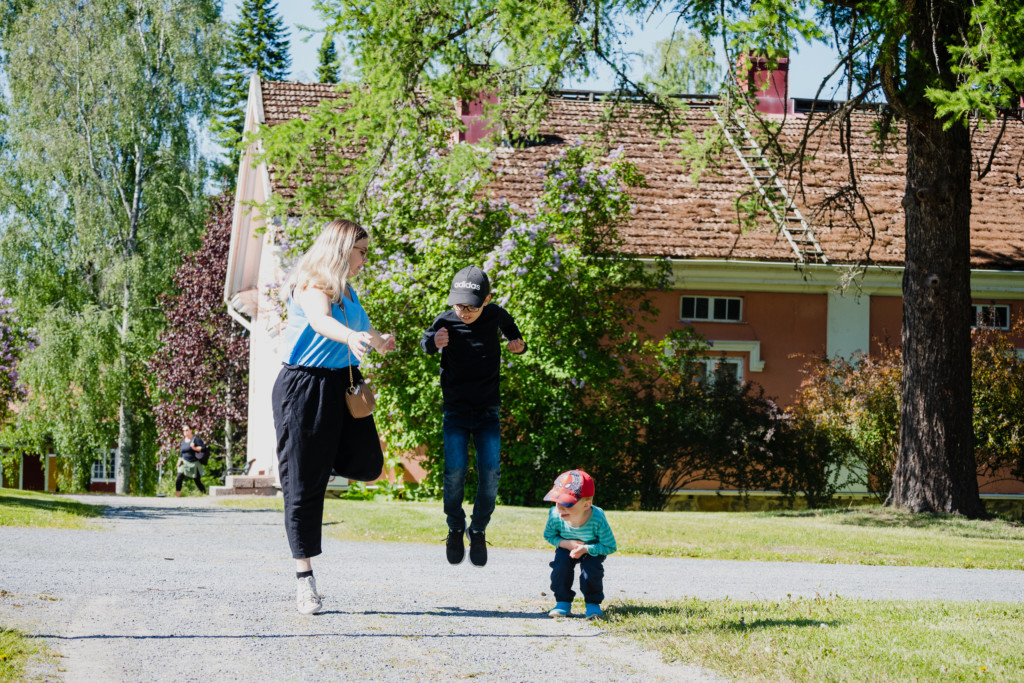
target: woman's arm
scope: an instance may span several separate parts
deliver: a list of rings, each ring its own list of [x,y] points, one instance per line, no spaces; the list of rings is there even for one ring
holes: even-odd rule
[[[361,360],[366,351],[366,347],[372,343],[374,337],[368,332],[360,332],[348,327],[335,319],[331,315],[331,302],[328,296],[323,291],[313,287],[308,287],[296,292],[294,296],[297,302],[301,307],[311,327],[322,336],[347,345],[357,359]]]

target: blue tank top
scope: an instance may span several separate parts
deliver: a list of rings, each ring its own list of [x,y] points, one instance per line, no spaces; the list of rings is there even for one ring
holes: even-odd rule
[[[346,344],[329,339],[319,334],[310,326],[302,308],[293,298],[289,298],[287,307],[288,317],[287,327],[284,332],[285,348],[283,362],[287,364],[311,367],[338,368],[360,364]],[[354,289],[350,286],[348,290],[352,296],[351,300],[343,297],[344,309],[336,302],[331,302],[331,317],[357,332],[370,330],[370,321]]]

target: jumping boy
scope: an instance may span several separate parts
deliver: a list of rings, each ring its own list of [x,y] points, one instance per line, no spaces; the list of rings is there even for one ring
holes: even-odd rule
[[[420,346],[428,355],[441,351],[440,380],[443,397],[443,436],[445,460],[443,492],[443,504],[449,530],[446,542],[446,558],[452,565],[461,563],[465,556],[464,536],[468,533],[470,562],[482,568],[487,562],[485,531],[495,506],[500,474],[500,349],[498,331],[508,340],[507,347],[514,354],[525,353],[526,345],[511,315],[498,305],[490,303],[491,296],[488,276],[479,268],[471,266],[458,271],[452,282],[447,303],[454,308],[440,314],[424,333]],[[478,486],[470,526],[466,527],[466,515],[462,507],[471,438],[476,452]]]
[[[557,603],[548,614],[552,617],[570,616],[572,601],[575,595],[572,587],[576,565],[580,566],[580,587],[585,603],[585,618],[590,619],[600,618],[603,614],[600,604],[604,598],[603,586],[604,558],[616,550],[616,542],[603,510],[593,505],[595,485],[591,476],[582,470],[574,469],[559,475],[544,500],[556,503],[550,510],[544,533],[544,539],[556,548],[555,558],[551,563],[551,588]]]

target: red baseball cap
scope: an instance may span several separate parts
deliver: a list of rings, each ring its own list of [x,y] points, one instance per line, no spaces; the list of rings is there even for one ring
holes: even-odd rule
[[[595,490],[595,484],[593,478],[583,470],[573,469],[559,475],[556,479],[553,488],[545,495],[544,500],[570,507],[581,499],[594,496]]]

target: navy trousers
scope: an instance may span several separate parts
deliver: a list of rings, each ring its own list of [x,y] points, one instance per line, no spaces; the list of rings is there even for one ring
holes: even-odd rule
[[[557,548],[554,560],[548,565],[552,568],[551,577],[551,589],[557,602],[571,602],[576,595],[572,588],[576,565],[580,566],[580,576],[579,587],[586,603],[591,604],[599,604],[604,601],[603,582],[604,573],[603,564],[605,555],[594,556],[587,554],[578,559],[573,559],[570,555],[570,551],[564,548]]]

